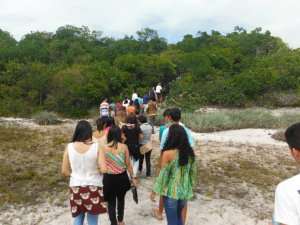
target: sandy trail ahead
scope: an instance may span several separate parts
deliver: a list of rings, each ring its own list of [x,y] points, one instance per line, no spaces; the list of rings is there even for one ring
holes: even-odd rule
[[[222,158],[226,161],[226,157],[230,158],[234,154],[239,153],[247,157],[252,156],[256,158],[257,148],[266,150],[273,154],[278,154],[281,149],[286,149],[286,143],[276,141],[270,137],[276,130],[250,129],[235,130],[212,133],[192,133],[198,145],[195,149],[197,156],[202,162],[202,166],[218,158]],[[263,225],[267,224],[268,220],[259,220],[252,212],[238,204],[236,200],[227,200],[208,195],[196,194],[196,197],[188,203],[188,208],[187,225],[237,225],[241,224],[246,225]],[[54,201],[40,205],[9,210],[0,214],[0,221],[5,221],[1,224],[21,225],[19,224],[42,225],[71,225],[73,222],[67,197],[67,186],[66,189],[66,197],[64,201]],[[166,224],[166,219],[159,221],[154,218],[150,215],[151,209],[157,207],[157,203],[152,203],[149,198],[149,195],[155,180],[155,168],[152,169],[153,175],[148,181],[143,172],[139,177],[139,185],[138,189],[139,199],[139,205],[135,204],[132,199],[132,195],[129,191],[126,196],[126,201],[124,221],[128,225],[142,225],[146,224],[159,225]],[[261,207],[263,211],[265,207],[268,212],[272,209],[272,202],[269,201],[265,202],[263,197],[255,196],[255,190],[249,187],[248,193],[254,193],[253,202],[253,207]],[[158,141],[157,131],[154,137],[155,149],[152,155],[152,161],[155,162],[159,154]],[[99,224],[109,225],[108,214],[100,215]],[[66,126],[71,130],[75,127],[73,123]],[[32,126],[31,121],[27,121],[27,125]],[[287,158],[289,153],[284,153]],[[44,126],[40,129],[47,129]],[[274,153],[273,149],[277,150]],[[11,218],[7,220],[4,218]]]

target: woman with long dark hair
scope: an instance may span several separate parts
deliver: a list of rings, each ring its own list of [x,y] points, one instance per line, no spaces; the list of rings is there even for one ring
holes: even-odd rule
[[[70,197],[71,213],[74,218],[74,225],[82,225],[86,214],[87,214],[87,220],[89,225],[98,225],[98,215],[106,212],[102,190],[102,181],[103,177],[100,173],[105,173],[107,170],[105,159],[104,151],[99,148],[98,142],[92,143],[92,128],[88,121],[83,120],[78,122],[71,143],[68,144],[63,155],[62,172],[65,176],[70,176]]]
[[[105,130],[107,133],[107,135],[111,126],[115,125],[115,119],[112,117],[108,117],[105,122],[106,126]]]
[[[101,145],[103,145],[107,144],[107,140],[105,128],[106,127],[105,120],[101,118],[98,118],[96,121],[96,126],[97,130],[93,132],[93,134],[92,138],[93,142],[97,142]]]
[[[169,129],[168,137],[163,149],[161,166],[162,168],[156,181],[150,197],[153,202],[156,194],[162,195],[164,207],[166,214],[168,225],[183,225],[182,211],[187,201],[193,197],[193,187],[195,186],[197,169],[196,164],[195,154],[189,143],[185,129],[181,126],[177,124],[173,124]]]
[[[131,163],[132,161],[134,177],[138,176],[137,175],[139,164],[139,159],[141,158],[140,147],[141,146],[139,142],[144,138],[142,131],[140,127],[137,122],[137,119],[135,115],[129,115],[126,119],[126,123],[127,124],[122,127],[122,139],[124,142],[128,147],[130,155]]]
[[[134,177],[132,167],[129,158],[129,151],[126,145],[122,144],[121,135],[121,131],[119,127],[115,125],[112,125],[108,133],[108,144],[102,147],[105,153],[105,157],[108,169],[106,174],[104,174],[103,183],[104,198],[108,203],[108,211],[110,220],[112,225],[122,225],[124,224],[123,220],[124,214],[125,196],[127,191],[130,190],[131,186],[127,172],[128,171],[130,175],[133,185],[137,187],[137,181]],[[118,210],[118,214],[116,217],[116,204]]]

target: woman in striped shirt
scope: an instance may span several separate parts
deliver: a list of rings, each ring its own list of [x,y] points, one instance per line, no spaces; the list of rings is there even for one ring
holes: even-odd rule
[[[107,165],[107,172],[104,176],[103,181],[103,185],[104,198],[108,203],[108,211],[110,220],[112,225],[124,225],[123,218],[124,214],[125,196],[127,191],[130,190],[131,186],[126,170],[129,172],[133,185],[137,187],[137,180],[133,176],[133,172],[129,157],[129,151],[127,146],[121,143],[121,131],[119,127],[115,125],[112,125],[108,133],[108,144],[103,147],[105,153],[105,157]],[[118,204],[117,208],[118,210],[118,216],[116,216],[116,204]]]

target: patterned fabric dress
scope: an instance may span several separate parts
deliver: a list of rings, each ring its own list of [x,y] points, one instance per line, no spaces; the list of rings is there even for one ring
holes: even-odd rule
[[[178,200],[188,200],[192,198],[194,194],[193,189],[194,185],[195,187],[197,170],[196,164],[196,160],[189,159],[189,163],[184,166],[179,166],[178,159],[179,153],[177,152],[174,160],[165,165],[160,172],[158,177],[154,185],[153,190],[156,194],[166,196],[173,199]]]

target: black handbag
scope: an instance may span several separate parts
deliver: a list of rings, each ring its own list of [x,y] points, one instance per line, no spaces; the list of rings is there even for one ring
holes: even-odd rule
[[[133,199],[136,203],[137,205],[138,203],[138,197],[137,188],[134,186],[132,186],[131,189],[133,195]]]

